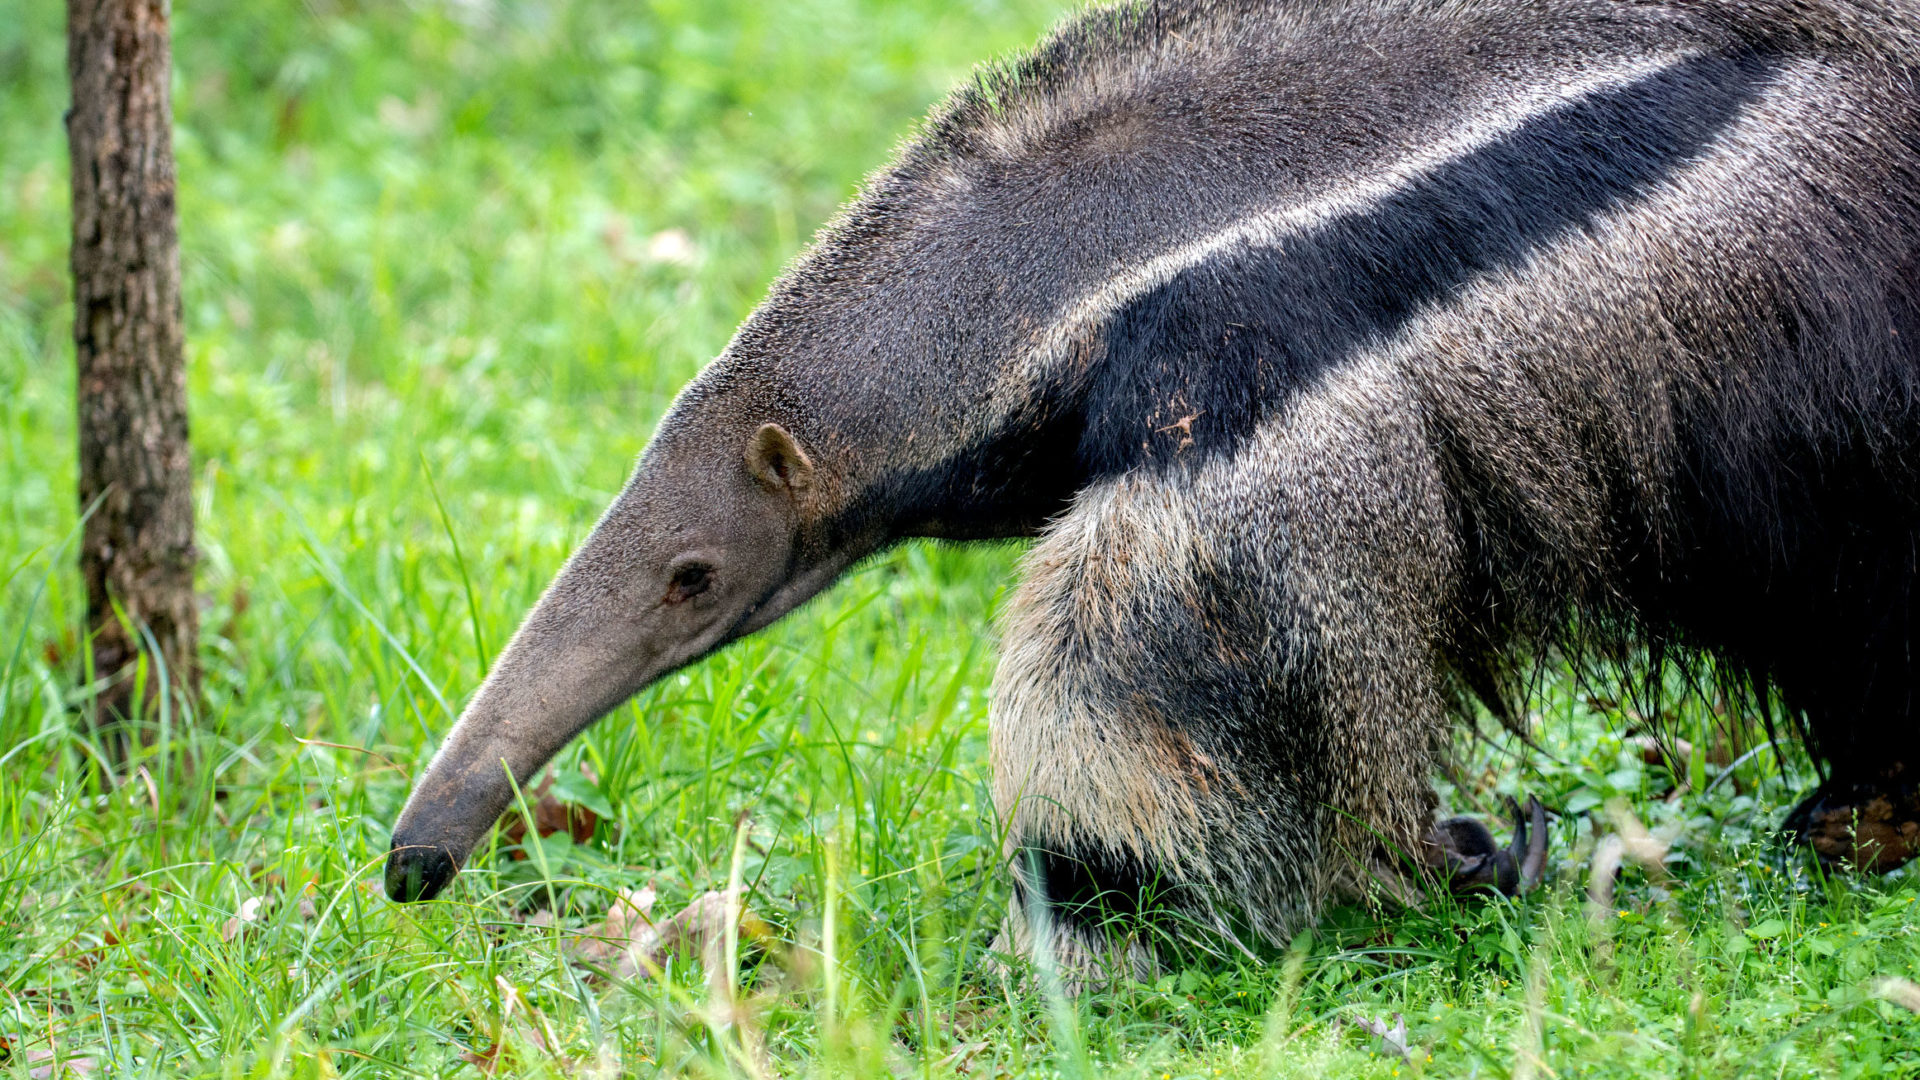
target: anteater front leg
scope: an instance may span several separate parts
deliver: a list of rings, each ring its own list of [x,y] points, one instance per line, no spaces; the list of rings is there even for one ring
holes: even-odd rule
[[[1003,655],[993,688],[992,741],[996,802],[1004,823],[1016,894],[1003,947],[1058,964],[1073,982],[1115,974],[1146,975],[1161,937],[1199,926],[1218,942],[1251,928],[1270,937],[1287,934],[1326,889],[1321,843],[1325,828],[1324,791],[1300,758],[1304,748],[1274,737],[1260,718],[1274,707],[1261,634],[1245,619],[1263,606],[1257,583],[1219,580],[1218,544],[1191,490],[1162,478],[1138,475],[1088,489],[1026,561],[1027,578],[1008,612]]]
[[[1056,961],[1076,974],[1144,970],[1161,943],[1177,937],[1232,949],[1232,942],[1284,941],[1330,893],[1399,881],[1389,866],[1416,856],[1432,820],[1432,755],[1447,726],[1437,644],[1449,585],[1445,517],[1424,458],[1403,421],[1380,431],[1350,415],[1305,415],[1265,433],[1231,456],[1160,470],[1143,469],[1089,487],[1030,555],[1024,584],[1009,611],[991,718],[996,794],[1017,889],[1008,945],[1033,948],[1037,917]]]

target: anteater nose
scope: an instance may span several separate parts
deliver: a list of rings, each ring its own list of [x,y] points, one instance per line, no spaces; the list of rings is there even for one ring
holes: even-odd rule
[[[449,853],[437,845],[404,844],[397,837],[389,853],[385,870],[385,888],[390,899],[402,903],[430,900],[448,884],[456,873],[456,866]]]

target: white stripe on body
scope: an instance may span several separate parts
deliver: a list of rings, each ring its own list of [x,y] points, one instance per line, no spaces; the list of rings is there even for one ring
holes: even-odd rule
[[[1289,239],[1341,217],[1357,214],[1405,191],[1456,160],[1480,151],[1517,131],[1532,120],[1599,93],[1624,87],[1660,74],[1699,55],[1688,50],[1635,59],[1611,68],[1573,73],[1571,77],[1531,87],[1519,93],[1503,93],[1437,142],[1416,149],[1383,170],[1349,179],[1309,199],[1258,211],[1204,238],[1181,245],[1122,270],[1100,286],[1063,305],[1058,316],[1009,370],[993,393],[987,431],[1005,419],[999,404],[1029,401],[1032,388],[1072,354],[1074,344],[1122,311],[1129,303],[1207,261],[1230,252],[1278,248]]]

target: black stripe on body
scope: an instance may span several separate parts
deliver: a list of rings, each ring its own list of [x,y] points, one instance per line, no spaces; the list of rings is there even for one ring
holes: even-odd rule
[[[1186,466],[1232,450],[1313,379],[1385,340],[1483,275],[1521,266],[1531,254],[1630,204],[1697,160],[1762,92],[1775,69],[1771,59],[1752,54],[1689,57],[1631,83],[1591,94],[1534,117],[1489,144],[1438,166],[1375,203],[1269,246],[1223,252],[1132,299],[1095,332],[1086,363],[1065,362],[993,432],[935,466],[895,473],[864,492],[828,530],[834,535],[918,535],[971,539],[1034,534],[1087,483],[1141,467]],[[1139,213],[1167,213],[1169,208],[1141,205]]]
[[[1106,325],[1098,358],[1079,381],[1081,432],[1075,449],[1078,471],[1088,479],[1230,451],[1301,387],[1360,352],[1381,343],[1483,275],[1519,267],[1531,254],[1642,196],[1698,158],[1762,91],[1771,69],[1757,56],[1708,55],[1688,59],[1627,85],[1587,96],[1534,118],[1489,145],[1454,159],[1368,207],[1268,247],[1222,252],[1133,300]]]

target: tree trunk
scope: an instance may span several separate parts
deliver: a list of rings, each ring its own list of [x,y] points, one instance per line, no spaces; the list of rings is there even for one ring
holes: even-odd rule
[[[94,702],[92,721],[100,727],[144,715],[143,728],[154,719],[163,665],[174,704],[197,699],[197,613],[193,588],[195,557],[173,157],[171,148],[169,0],[68,0],[69,66],[72,102],[67,121],[71,155],[74,334],[78,374],[79,498],[82,511],[93,509],[84,526],[79,560],[86,588],[94,676],[115,680]],[[132,665],[147,648],[147,634],[155,646],[143,700],[135,702]]]

